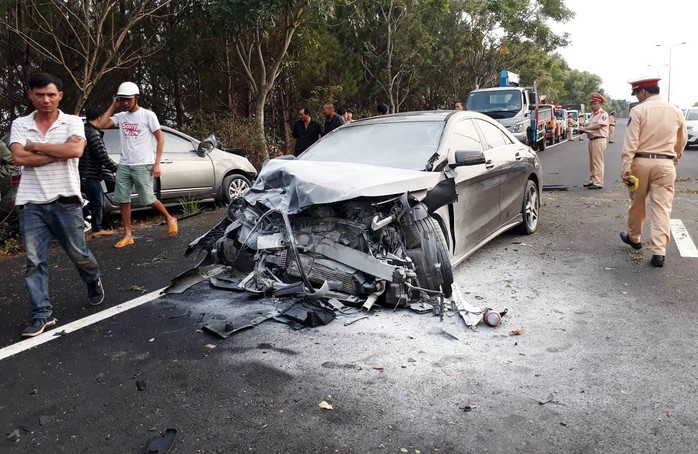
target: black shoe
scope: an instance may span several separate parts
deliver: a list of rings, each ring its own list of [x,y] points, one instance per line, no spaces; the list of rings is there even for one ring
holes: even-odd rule
[[[582,186],[588,188],[590,187],[595,184],[591,182],[590,182],[585,184]]]
[[[642,248],[642,243],[640,242],[633,242],[629,237],[628,233],[626,232],[621,232],[620,235],[621,240],[626,244],[630,245],[633,249],[638,250]]]
[[[30,324],[25,328],[22,334],[22,337],[34,337],[43,333],[45,329],[52,327],[56,325],[57,321],[56,319],[51,317],[52,318],[34,318]]]
[[[665,256],[663,255],[653,255],[651,259],[651,265],[655,267],[662,267],[664,266]]]
[[[95,306],[100,304],[103,302],[105,295],[101,280],[102,279],[98,279],[97,281],[93,283],[87,284],[88,292],[89,304]]]
[[[603,186],[599,186],[593,183],[588,186],[585,186],[589,189],[603,189]]]

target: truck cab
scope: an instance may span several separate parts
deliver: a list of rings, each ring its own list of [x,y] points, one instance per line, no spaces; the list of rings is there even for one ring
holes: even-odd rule
[[[567,136],[567,120],[568,112],[565,108],[557,107],[555,109],[555,114],[556,120],[561,129],[561,134],[563,138]]]
[[[518,87],[519,81],[518,75],[503,70],[500,74],[499,87],[480,89],[475,89],[467,95],[465,110],[475,111],[485,114],[496,120],[505,127],[519,140],[526,144],[528,140],[527,130],[530,126],[532,109],[536,102],[535,87]]]

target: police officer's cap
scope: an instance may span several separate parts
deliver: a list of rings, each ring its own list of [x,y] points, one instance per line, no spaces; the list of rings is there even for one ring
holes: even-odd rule
[[[658,86],[659,80],[661,80],[661,77],[653,76],[651,77],[647,77],[632,79],[627,82],[631,84],[632,91],[630,95],[634,95],[641,89]]]

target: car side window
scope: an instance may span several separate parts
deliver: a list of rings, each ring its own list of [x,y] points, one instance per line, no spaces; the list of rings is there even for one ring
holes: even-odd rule
[[[486,121],[480,120],[476,120],[478,126],[482,132],[484,136],[485,140],[490,148],[498,148],[504,146],[509,145],[513,143],[510,138],[505,135],[498,127]]]
[[[450,139],[449,147],[452,153],[458,150],[479,151],[484,151],[484,148],[478,133],[471,120],[467,119],[460,122],[455,126]]]
[[[103,140],[108,153],[111,154],[120,155],[121,146],[119,132],[120,134],[120,129],[107,129],[102,131],[104,132]]]
[[[168,153],[187,153],[194,152],[195,148],[190,141],[167,131],[163,131],[165,144],[164,147],[164,151]]]

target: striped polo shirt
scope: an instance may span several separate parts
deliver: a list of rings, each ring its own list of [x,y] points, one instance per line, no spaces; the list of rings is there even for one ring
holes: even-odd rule
[[[28,203],[43,204],[52,202],[62,196],[68,197],[77,196],[82,200],[78,167],[79,157],[65,160],[59,160],[43,166],[34,167],[30,166],[23,166],[22,175],[16,197],[15,205],[24,205]],[[80,117],[66,114],[59,110],[58,117],[44,135],[37,128],[34,117],[36,112],[20,117],[13,121],[11,131],[10,144],[18,143],[23,146],[29,141],[39,143],[61,144],[66,142],[69,137],[74,136],[85,138],[84,125]]]

